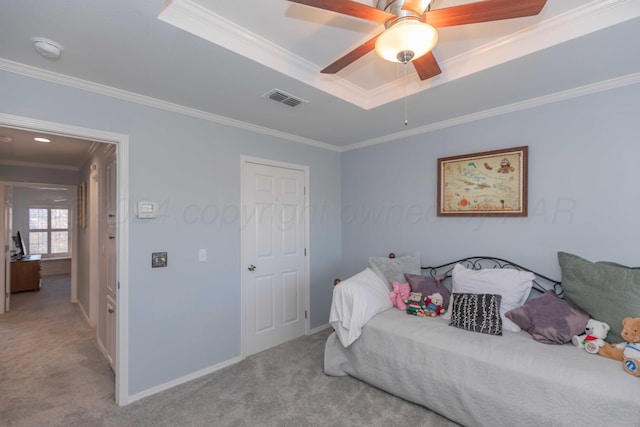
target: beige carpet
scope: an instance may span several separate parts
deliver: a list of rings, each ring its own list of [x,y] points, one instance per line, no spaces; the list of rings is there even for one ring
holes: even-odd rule
[[[94,330],[87,327],[77,308],[69,302],[69,279],[64,277],[44,280],[42,291],[12,295],[12,311],[0,317],[0,426],[15,427],[30,426],[268,426],[452,426],[457,425],[421,407],[397,398],[349,377],[328,377],[322,371],[324,345],[329,330],[298,339],[252,356],[235,365],[123,407],[116,407],[114,400],[114,376],[96,348]]]
[[[96,348],[95,330],[87,326],[78,308],[70,302],[70,276],[53,276],[43,279],[41,291],[35,292],[24,292],[11,295],[11,310],[0,317],[0,334],[2,346],[0,352],[0,424],[8,422],[10,426],[56,425],[62,412],[69,408],[79,412],[94,407],[97,402],[110,402],[114,400],[114,375]]]

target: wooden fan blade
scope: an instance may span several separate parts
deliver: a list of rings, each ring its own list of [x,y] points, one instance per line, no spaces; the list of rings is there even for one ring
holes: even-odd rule
[[[479,2],[430,11],[425,14],[425,22],[437,28],[475,23],[492,21],[538,15],[548,0],[487,0]]]
[[[441,70],[432,52],[428,52],[428,53],[415,60],[412,61],[415,68],[421,80],[425,80],[440,74]]]
[[[345,55],[333,63],[321,70],[321,73],[328,74],[334,74],[341,70],[366,54],[375,49],[375,43],[379,35],[376,36],[350,52]]]
[[[397,15],[387,12],[356,2],[349,0],[288,0],[288,1],[335,12],[383,24],[390,19],[395,18]]]
[[[427,8],[431,1],[432,0],[406,0],[402,8],[404,10],[408,10],[413,11],[421,15],[422,15]]]

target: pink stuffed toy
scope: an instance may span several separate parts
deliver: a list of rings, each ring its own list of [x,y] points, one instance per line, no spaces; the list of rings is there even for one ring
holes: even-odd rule
[[[393,305],[398,308],[402,310],[406,310],[407,306],[406,302],[408,299],[411,292],[410,285],[407,283],[392,282],[393,289],[394,290],[390,292],[389,297]]]

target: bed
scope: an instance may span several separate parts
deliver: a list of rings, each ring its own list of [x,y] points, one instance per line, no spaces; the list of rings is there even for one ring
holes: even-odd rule
[[[325,374],[333,376],[349,375],[404,399],[421,405],[465,426],[568,426],[583,425],[640,426],[640,380],[624,372],[618,362],[585,352],[571,344],[547,345],[537,341],[526,331],[502,333],[501,337],[450,327],[449,321],[441,317],[425,318],[410,316],[396,308],[388,308],[368,318],[358,337],[346,347],[335,332],[330,335],[326,344],[324,364]],[[523,271],[530,271],[507,261],[485,257],[474,257],[437,267],[422,268],[423,274],[433,276],[441,274],[449,281],[453,266],[462,263],[471,269],[494,268],[512,268]],[[563,294],[560,283],[533,272],[534,298],[551,288],[557,294]]]

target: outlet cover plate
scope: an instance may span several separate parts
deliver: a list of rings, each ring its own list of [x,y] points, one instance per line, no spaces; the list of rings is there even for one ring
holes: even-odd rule
[[[151,264],[152,268],[165,267],[167,267],[167,252],[154,252],[152,253]]]

